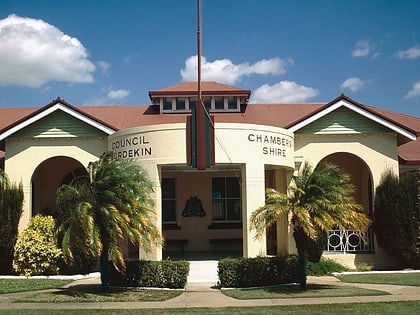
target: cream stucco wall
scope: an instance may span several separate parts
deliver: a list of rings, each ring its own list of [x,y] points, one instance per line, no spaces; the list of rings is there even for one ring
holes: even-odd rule
[[[383,133],[379,134],[352,134],[330,135],[321,135],[295,134],[295,156],[300,156],[314,167],[324,158],[329,155],[339,152],[347,152],[355,155],[365,162],[371,173],[374,187],[378,185],[381,177],[386,169],[391,169],[398,175],[398,165],[397,138],[395,133]]]
[[[397,175],[399,170],[397,147],[397,138],[395,133],[363,134],[355,134],[327,135],[321,135],[299,134],[295,134],[295,155],[301,157],[308,162],[314,167],[324,158],[331,154],[339,152],[347,152],[355,155],[365,162],[371,174],[372,178],[373,190],[377,187],[380,182],[382,174],[388,169],[393,170]],[[388,267],[393,262],[387,254],[379,247],[375,240],[375,254],[372,256],[366,255],[366,264],[371,262],[378,268],[383,268]],[[358,261],[363,261],[363,255],[345,254],[340,255],[327,255],[331,258],[337,258],[338,261],[344,263],[350,267],[356,267]]]
[[[23,215],[20,221],[19,228],[21,230],[25,228],[31,217],[32,211],[32,206],[31,202],[32,198],[32,177],[38,166],[47,159],[54,157],[63,156],[73,158],[86,167],[90,161],[97,160],[100,155],[107,150],[107,141],[105,135],[104,137],[66,138],[40,138],[36,139],[32,138],[8,138],[6,142],[6,147],[5,170],[11,180],[17,183],[22,182],[24,191],[24,210]],[[42,190],[42,187],[37,188]]]

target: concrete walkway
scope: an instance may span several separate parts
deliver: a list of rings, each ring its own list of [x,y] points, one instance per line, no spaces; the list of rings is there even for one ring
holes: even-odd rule
[[[420,287],[403,286],[397,285],[356,284],[344,283],[333,277],[308,277],[308,284],[327,284],[341,286],[352,286],[369,289],[373,289],[387,292],[391,295],[370,296],[311,298],[271,299],[245,300],[237,300],[226,296],[218,289],[214,287],[214,283],[196,283],[188,284],[184,293],[177,297],[166,301],[152,302],[110,302],[88,303],[14,303],[15,299],[28,293],[4,294],[0,295],[0,310],[3,309],[135,309],[158,308],[171,308],[216,307],[220,308],[227,307],[273,306],[290,305],[327,304],[350,303],[379,302],[406,301],[420,301]],[[99,284],[99,277],[87,278],[72,282],[68,287],[84,284]]]

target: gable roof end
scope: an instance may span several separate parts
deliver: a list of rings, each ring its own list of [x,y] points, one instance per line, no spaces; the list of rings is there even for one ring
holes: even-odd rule
[[[81,121],[91,126],[96,128],[109,135],[115,132],[118,129],[108,124],[103,122],[70,104],[59,97],[53,101],[45,106],[34,112],[11,124],[7,126],[2,130],[0,130],[0,141],[2,141],[13,134],[20,130],[45,117],[58,110],[60,110]]]
[[[364,117],[377,123],[395,132],[399,135],[409,140],[416,140],[416,134],[397,124],[390,120],[385,117],[378,115],[372,111],[367,107],[353,100],[347,96],[343,94],[341,95],[326,105],[321,108],[317,111],[288,127],[289,131],[295,132],[306,126],[327,115],[341,107],[345,107],[359,114]]]

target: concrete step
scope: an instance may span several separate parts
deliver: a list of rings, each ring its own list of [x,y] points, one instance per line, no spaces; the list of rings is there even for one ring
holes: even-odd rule
[[[219,280],[217,272],[218,260],[204,260],[202,261],[189,261],[190,267],[189,275],[187,279],[187,284],[206,283],[210,283],[216,285]]]

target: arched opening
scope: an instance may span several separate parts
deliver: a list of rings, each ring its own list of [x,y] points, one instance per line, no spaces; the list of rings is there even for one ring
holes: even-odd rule
[[[351,177],[351,181],[355,188],[355,194],[354,196],[357,202],[361,204],[369,216],[373,213],[373,185],[372,176],[369,168],[365,162],[359,157],[353,154],[345,152],[337,152],[326,157],[321,161],[326,161],[334,164],[338,166]],[[373,234],[370,228],[368,231],[334,230],[329,232],[327,248],[327,251],[334,252],[369,252],[374,250]]]
[[[37,214],[52,215],[54,216],[56,211],[56,193],[58,188],[63,184],[68,184],[87,176],[87,171],[79,161],[69,157],[59,156],[50,158],[42,162],[36,169],[32,177],[32,216]]]

